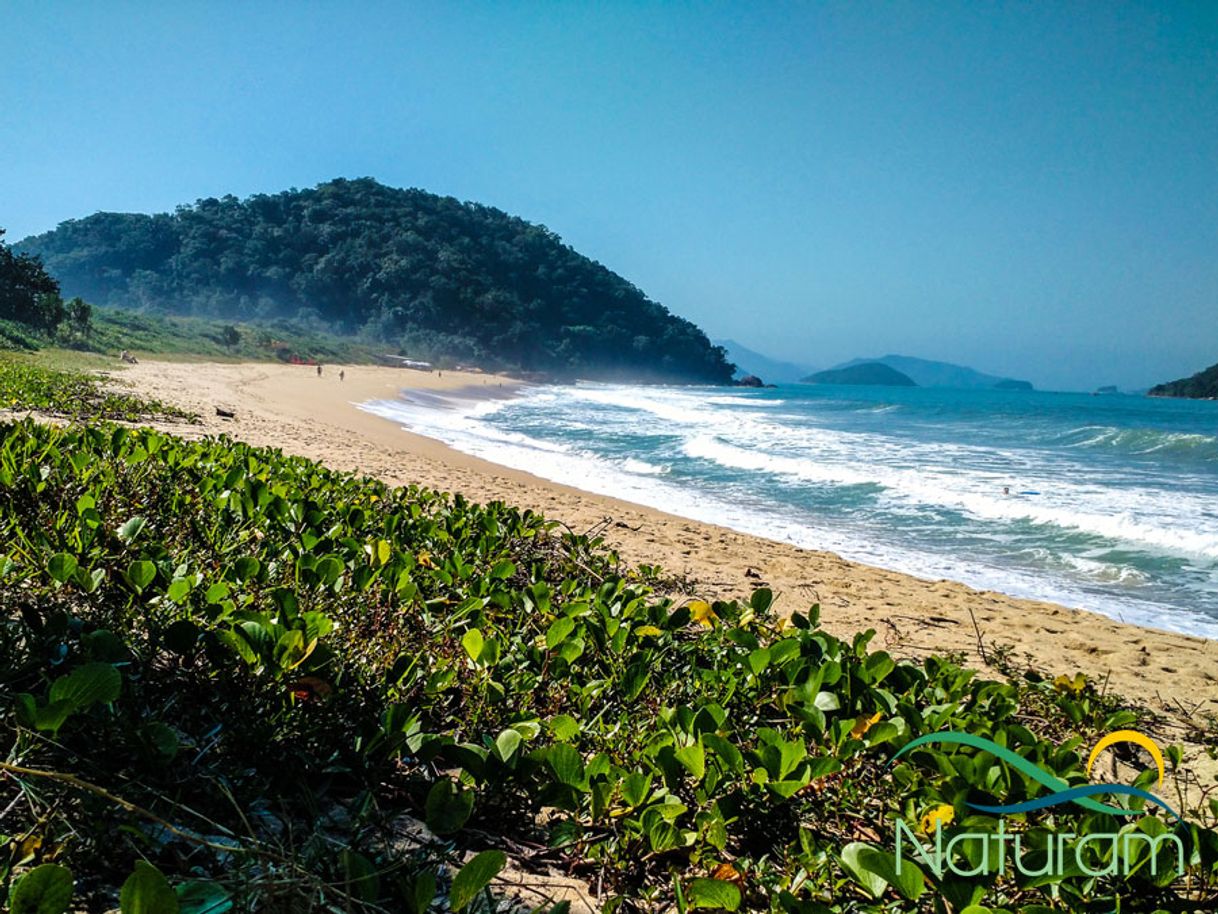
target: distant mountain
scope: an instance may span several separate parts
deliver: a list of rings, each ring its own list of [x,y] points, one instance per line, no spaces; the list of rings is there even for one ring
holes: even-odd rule
[[[802,379],[805,383],[823,384],[892,386],[911,387],[919,386],[914,380],[905,374],[881,362],[863,362],[840,368],[817,372]]]
[[[834,367],[846,368],[865,363],[880,363],[895,369],[913,379],[919,387],[992,388],[1016,390],[1034,390],[1031,382],[989,375],[961,365],[894,354],[890,354],[879,358],[869,359],[855,359]]]
[[[1155,397],[1175,397],[1201,399],[1218,399],[1218,363],[1187,378],[1157,385],[1149,390],[1149,395]]]
[[[795,383],[816,370],[814,366],[775,359],[755,351],[734,340],[725,339],[711,341],[716,345],[725,349],[728,361],[735,363],[738,377],[749,375],[757,376],[770,383]]]
[[[457,360],[493,368],[542,372],[556,376],[649,381],[730,383],[733,366],[696,325],[673,314],[621,276],[575,251],[550,230],[491,207],[412,189],[398,189],[364,178],[331,180],[314,188],[246,198],[210,198],[157,215],[102,213],[63,223],[54,230],[22,241],[16,251],[40,257],[67,295],[79,295],[96,304],[229,319],[289,319],[389,344],[409,357]]]

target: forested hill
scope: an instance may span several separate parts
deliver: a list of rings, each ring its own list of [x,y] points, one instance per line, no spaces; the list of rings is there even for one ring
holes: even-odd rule
[[[1202,399],[1218,399],[1218,363],[1187,378],[1161,384],[1150,389],[1149,396],[1178,397]]]
[[[550,230],[490,207],[411,189],[394,189],[368,179],[331,181],[311,189],[239,198],[204,199],[166,215],[103,213],[63,223],[51,232],[25,239],[16,249],[41,256],[66,293],[100,304],[224,318],[294,318],[386,341],[413,355],[472,361],[488,367],[552,372],[568,376],[728,383],[733,367],[697,326],[676,316],[617,274],[573,250]]]

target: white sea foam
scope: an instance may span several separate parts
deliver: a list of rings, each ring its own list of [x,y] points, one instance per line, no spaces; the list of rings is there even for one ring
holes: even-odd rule
[[[1099,610],[1124,620],[1218,637],[1218,620],[1191,607],[1184,586],[1218,605],[1218,505],[1187,497],[1154,479],[1131,484],[1113,468],[1083,467],[1063,452],[971,443],[957,432],[955,441],[888,434],[886,413],[849,427],[835,427],[792,400],[779,412],[754,395],[603,385],[537,389],[510,401],[378,401],[362,407],[475,455],[583,489],[648,504],[685,516],[927,577],[945,577],[996,590]],[[1114,548],[1161,556],[1179,564],[1187,583],[1166,582],[1131,559],[1109,556]],[[847,516],[800,507],[809,496],[837,505],[851,491],[864,507]],[[988,553],[952,547],[953,534],[975,544],[991,543]],[[1040,491],[1037,496],[1002,495],[1002,486]]]

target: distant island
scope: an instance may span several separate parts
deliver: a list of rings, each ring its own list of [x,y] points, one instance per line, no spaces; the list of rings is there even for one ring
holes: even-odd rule
[[[895,354],[890,354],[879,358],[868,359],[860,358],[838,365],[834,369],[844,369],[863,364],[883,364],[909,377],[919,386],[957,388],[1016,390],[1034,390],[1030,382],[986,374],[962,365]]]
[[[905,374],[881,362],[863,362],[845,367],[817,372],[802,379],[803,383],[822,384],[888,386],[913,387],[919,386],[914,380]]]
[[[554,232],[491,207],[412,189],[395,189],[364,178],[333,180],[309,189],[251,196],[202,199],[171,214],[100,213],[71,221],[14,245],[15,254],[39,257],[67,296],[79,296],[92,303],[151,312],[249,321],[289,318],[314,329],[381,342],[410,357],[461,361],[493,369],[543,373],[553,377],[727,384],[735,367],[696,325],[673,314],[622,277],[564,244]]]
[[[748,375],[759,376],[769,382],[784,383],[795,383],[817,370],[814,366],[786,361],[768,356],[731,339],[713,340],[716,345],[724,348],[727,358],[737,366],[737,377]]]
[[[1156,397],[1174,397],[1200,399],[1218,399],[1218,363],[1189,377],[1157,385],[1150,389],[1149,396]]]

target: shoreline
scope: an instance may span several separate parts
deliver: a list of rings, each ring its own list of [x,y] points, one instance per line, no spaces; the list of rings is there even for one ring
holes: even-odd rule
[[[1033,666],[1050,676],[1080,672],[1109,689],[1178,720],[1218,712],[1218,641],[1120,622],[1101,614],[975,588],[947,579],[931,580],[847,560],[829,552],[807,549],[560,484],[464,453],[359,408],[371,400],[408,398],[411,392],[452,397],[508,396],[525,385],[511,378],[465,372],[428,373],[375,366],[326,366],[320,379],[311,367],[263,363],[198,363],[142,362],[113,373],[136,391],[200,413],[201,425],[171,427],[187,437],[221,433],[315,459],[335,468],[358,471],[396,484],[415,483],[481,501],[498,500],[540,512],[580,533],[601,526],[605,541],[631,564],[659,564],[667,573],[690,580],[699,598],[746,597],[756,585],[772,587],[779,612],[801,611],[819,601],[823,627],[839,635],[872,628],[878,632],[874,644],[898,656],[921,658],[933,653],[962,652],[972,665],[983,665],[980,647],[989,655],[1006,653],[1015,666]],[[236,411],[235,421],[215,416],[216,405]]]

